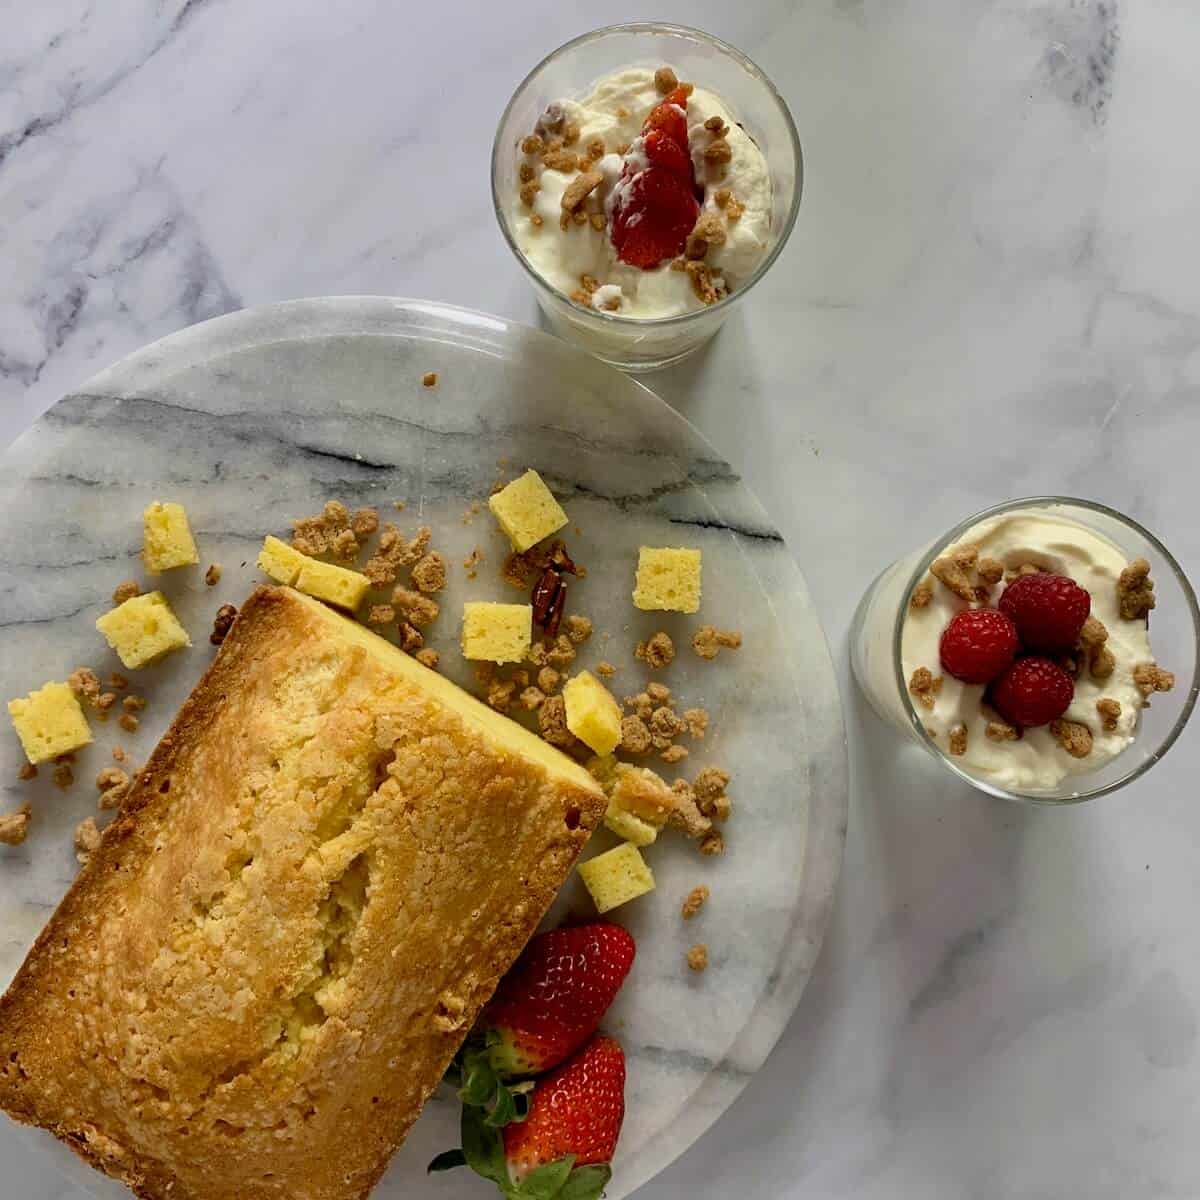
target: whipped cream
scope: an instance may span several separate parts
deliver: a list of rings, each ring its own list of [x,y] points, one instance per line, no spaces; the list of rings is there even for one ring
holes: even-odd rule
[[[588,224],[560,229],[561,200],[576,173],[547,168],[539,158],[529,160],[539,187],[530,208],[515,197],[511,223],[517,245],[535,271],[550,285],[568,296],[580,293],[582,277],[588,276],[601,286],[591,294],[591,306],[637,319],[667,318],[705,307],[688,274],[671,268],[670,262],[646,271],[620,262],[609,236],[608,219],[626,161],[647,166],[641,140],[641,127],[648,113],[664,99],[655,86],[653,69],[632,67],[602,78],[583,99],[558,101],[567,123],[579,125],[580,137],[569,149],[580,154],[598,137],[606,150],[595,166],[603,180],[585,204],[589,213],[603,213],[607,219],[602,230]],[[700,216],[710,213],[721,215],[726,228],[726,243],[710,249],[705,259],[719,291],[735,290],[749,278],[770,247],[772,184],[764,155],[718,96],[697,86],[688,99],[689,144],[704,193]],[[712,140],[703,123],[715,115],[725,123],[732,157],[721,169],[703,161],[703,148]],[[725,221],[715,196],[726,188],[742,208],[739,220]],[[629,146],[624,158],[617,150]]]
[[[932,710],[917,706],[926,729],[944,751],[948,748],[950,729],[963,724],[967,730],[967,749],[953,761],[967,772],[1013,790],[1034,791],[1054,788],[1068,776],[1093,772],[1121,753],[1135,740],[1144,699],[1133,678],[1134,666],[1153,662],[1147,622],[1120,617],[1117,581],[1129,560],[1116,544],[1083,524],[1043,509],[1025,509],[987,519],[971,528],[961,541],[942,553],[951,557],[958,546],[977,545],[980,557],[996,558],[1009,570],[1028,562],[1057,574],[1068,576],[1091,594],[1091,614],[1105,625],[1116,664],[1111,677],[1097,681],[1084,669],[1075,683],[1074,699],[1064,718],[1087,726],[1094,738],[1091,753],[1083,758],[1072,757],[1045,727],[1028,728],[1019,741],[995,741],[986,737],[986,727],[997,715],[983,704],[984,686],[962,683],[942,671],[939,653],[940,637],[953,615],[970,606],[944,586],[935,582],[932,601],[922,609],[909,609],[902,628],[901,655],[904,679],[908,680],[922,666],[943,679]],[[1122,708],[1113,731],[1105,730],[1095,704],[1102,698],[1117,700]],[[1001,583],[993,591],[993,600],[999,597]]]

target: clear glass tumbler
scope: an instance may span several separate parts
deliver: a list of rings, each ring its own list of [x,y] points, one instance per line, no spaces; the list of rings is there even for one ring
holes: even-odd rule
[[[521,83],[501,117],[492,150],[492,188],[494,208],[504,238],[530,279],[539,304],[555,331],[604,361],[630,373],[658,369],[684,358],[711,337],[776,260],[795,222],[801,198],[803,173],[800,139],[784,100],[764,73],[737,49],[701,31],[676,25],[645,22],[604,27],[570,41],[542,60]],[[518,145],[552,100],[583,94],[600,77],[633,66],[659,66],[668,62],[678,74],[719,95],[762,150],[770,169],[773,192],[770,246],[755,271],[740,287],[713,305],[676,316],[646,320],[580,306],[542,279],[519,250],[512,227],[512,199],[517,193]]]
[[[861,691],[882,720],[908,735],[952,771],[974,787],[999,798],[1050,805],[1076,803],[1110,793],[1140,777],[1165,754],[1180,735],[1193,710],[1200,687],[1200,612],[1194,592],[1178,563],[1156,536],[1128,517],[1099,503],[1064,497],[1029,497],[996,506],[970,517],[928,545],[894,562],[875,579],[861,600],[850,628],[851,666]],[[1128,748],[1090,773],[1067,776],[1058,786],[1043,790],[1012,790],[971,773],[931,737],[909,691],[901,650],[905,619],[913,589],[928,577],[930,565],[984,520],[1028,509],[1043,509],[1091,529],[1119,547],[1130,561],[1141,556],[1150,563],[1157,604],[1151,615],[1152,647],[1155,659],[1176,674],[1174,690],[1154,695],[1152,704],[1141,711],[1135,740]]]

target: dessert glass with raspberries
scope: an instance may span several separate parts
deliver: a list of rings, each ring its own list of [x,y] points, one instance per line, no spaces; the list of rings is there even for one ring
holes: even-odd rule
[[[875,711],[970,784],[996,797],[1049,804],[1074,803],[1106,794],[1134,780],[1162,756],[1183,730],[1197,699],[1200,613],[1195,594],[1178,564],[1158,539],[1133,520],[1104,505],[1072,498],[1036,497],[1003,504],[969,518],[932,543],[897,560],[874,581],[860,603],[851,628],[851,662],[858,684]]]
[[[778,256],[795,220],[801,195],[802,163],[798,136],[783,99],[759,69],[736,49],[695,29],[641,22],[601,29],[569,42],[539,63],[516,91],[499,124],[492,155],[493,203],[502,232],[531,281],[539,304],[554,330],[610,364],[629,371],[653,370],[683,358],[708,340]]]

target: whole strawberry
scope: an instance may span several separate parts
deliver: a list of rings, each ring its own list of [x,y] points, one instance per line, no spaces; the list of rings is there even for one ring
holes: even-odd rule
[[[504,979],[480,1017],[476,1031],[457,1058],[461,1097],[466,1104],[489,1108],[492,1124],[501,1125],[520,1116],[525,1107],[522,1089],[506,1087],[509,1081],[546,1072],[564,1061],[592,1036],[620,989],[637,954],[634,939],[623,927],[610,922],[594,922],[547,931],[533,938]]]
[[[1020,659],[994,681],[987,695],[993,707],[1010,723],[1022,728],[1046,725],[1063,715],[1074,699],[1074,684],[1065,671],[1049,659],[1034,656]]]
[[[448,1170],[465,1164],[494,1183],[511,1200],[598,1200],[611,1177],[611,1165],[624,1116],[625,1059],[620,1044],[610,1037],[596,1036],[576,1055],[534,1084],[527,1118],[497,1130],[479,1108],[464,1106],[461,1126],[462,1148],[439,1155],[429,1166],[430,1172]]]
[[[1069,652],[1075,645],[1090,611],[1091,595],[1068,577],[1042,572],[1019,576],[1007,585],[999,600],[998,609],[1012,620],[1026,650],[1048,654]]]

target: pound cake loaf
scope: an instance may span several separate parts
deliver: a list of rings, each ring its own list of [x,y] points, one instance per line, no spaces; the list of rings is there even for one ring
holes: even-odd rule
[[[368,1195],[496,986],[534,930],[605,810],[603,793],[583,768],[369,631],[288,588],[260,588],[250,597],[216,659],[150,758],[117,818],[40,936],[0,1005],[0,1106],[18,1120],[48,1128],[90,1162],[150,1200],[350,1200]]]

